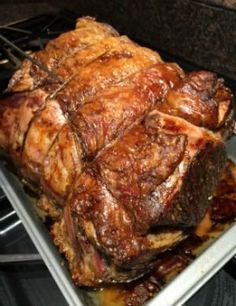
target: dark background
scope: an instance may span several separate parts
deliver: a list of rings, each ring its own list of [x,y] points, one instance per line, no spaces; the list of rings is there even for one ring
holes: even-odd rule
[[[41,1],[0,0],[0,23],[5,24],[12,21],[53,10],[60,7],[70,10],[79,16],[86,15],[90,15],[96,17],[100,20],[108,22],[121,32],[136,40],[154,48],[187,60],[199,66],[219,73],[225,76],[236,80],[236,58],[235,54],[236,46],[236,0],[230,0],[130,0],[97,1],[93,0],[86,1],[82,0],[66,1],[61,0]]]

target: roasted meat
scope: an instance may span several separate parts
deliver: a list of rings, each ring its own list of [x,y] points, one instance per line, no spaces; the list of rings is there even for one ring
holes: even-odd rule
[[[40,199],[38,205],[53,222],[51,232],[55,243],[66,256],[74,280],[78,285],[95,286],[104,283],[130,281],[146,273],[155,263],[159,254],[173,247],[188,236],[192,228],[201,221],[209,205],[211,197],[226,163],[225,138],[230,136],[235,124],[232,117],[232,96],[230,91],[214,73],[199,71],[186,74],[177,64],[164,62],[156,52],[138,45],[125,36],[121,36],[111,27],[89,18],[80,18],[74,31],[63,34],[48,44],[46,49],[31,55],[60,78],[62,83],[51,78],[28,60],[24,61],[9,83],[8,94],[0,103],[0,147],[8,154],[15,165],[19,175],[37,192]]]
[[[88,17],[86,18],[80,18],[77,23],[75,30],[62,34],[57,38],[49,42],[44,50],[37,52],[31,56],[46,67],[53,71],[63,64],[66,60],[70,58],[70,55],[74,56],[78,50],[80,51],[87,47],[97,43],[109,36],[118,36],[118,33],[109,25],[97,22],[93,19]],[[22,66],[14,75],[10,81],[8,86],[8,90],[13,92],[31,90],[40,85],[47,75],[29,60],[25,60],[22,65]]]
[[[236,219],[236,165],[230,159],[218,185],[212,201],[204,218],[189,237],[182,242],[174,249],[159,255],[152,270],[144,276],[137,280],[128,284],[120,284],[106,287],[105,289],[98,292],[96,297],[99,301],[99,304],[105,306],[140,306],[153,297],[180,272],[197,256],[208,246],[212,238],[217,238],[223,231],[229,227],[231,222]]]

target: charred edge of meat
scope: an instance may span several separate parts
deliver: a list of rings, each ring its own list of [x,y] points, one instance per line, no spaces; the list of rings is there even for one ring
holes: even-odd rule
[[[224,222],[236,220],[236,165],[229,159],[228,162],[217,189],[213,197],[210,209],[210,214],[213,221],[220,222]]]
[[[184,224],[190,226],[196,226],[204,216],[212,198],[211,196],[215,189],[220,179],[220,174],[225,168],[227,157],[226,151],[223,143],[213,144],[215,143],[208,143],[203,150],[200,151],[190,165],[186,176],[184,177],[184,181],[181,188],[179,191],[177,196],[171,204],[169,212],[160,219],[160,224],[173,224],[178,225]]]

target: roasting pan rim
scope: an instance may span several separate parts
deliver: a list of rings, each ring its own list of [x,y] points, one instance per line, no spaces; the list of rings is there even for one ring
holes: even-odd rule
[[[69,305],[74,306],[83,306],[81,298],[81,294],[79,294],[79,290],[73,283],[66,268],[64,267],[63,260],[58,251],[54,245],[46,228],[39,216],[37,215],[30,198],[24,191],[22,185],[17,177],[12,172],[8,171],[5,164],[1,160],[0,165],[0,185],[5,194],[12,205],[39,253],[47,267],[57,284]],[[21,205],[21,203],[25,203],[27,205]]]

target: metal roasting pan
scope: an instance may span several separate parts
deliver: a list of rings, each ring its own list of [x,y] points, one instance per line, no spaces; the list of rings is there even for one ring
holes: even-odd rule
[[[92,306],[96,305],[96,301],[92,300],[86,292],[76,287],[72,281],[63,259],[54,245],[47,229],[38,215],[32,203],[33,199],[25,192],[18,178],[8,169],[7,165],[4,161],[0,161],[0,185],[11,203],[24,226],[39,252],[44,261],[69,305],[74,306],[80,306],[85,305]],[[177,306],[182,305],[228,261],[236,254],[236,224],[234,223],[224,232],[200,255],[186,268],[165,287],[150,301],[146,304],[149,306]],[[227,147],[229,156],[236,162],[236,135]]]

